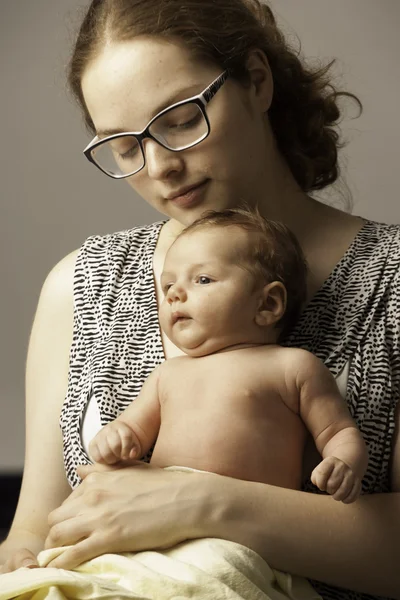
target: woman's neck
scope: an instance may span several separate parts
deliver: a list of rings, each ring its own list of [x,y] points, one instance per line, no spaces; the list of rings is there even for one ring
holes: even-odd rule
[[[309,267],[309,274],[308,287],[310,300],[327,278],[345,253],[364,223],[361,219],[316,200],[301,190],[279,152],[270,152],[271,163],[265,178],[269,180],[263,182],[269,193],[262,193],[258,190],[259,199],[258,204],[259,211],[265,218],[282,222],[295,234],[301,246]]]
[[[274,219],[283,221],[296,236],[302,249],[308,265],[308,301],[310,301],[326,280],[346,252],[365,222],[364,220],[322,203],[304,194],[294,198],[291,210],[282,210],[279,215],[274,215]]]

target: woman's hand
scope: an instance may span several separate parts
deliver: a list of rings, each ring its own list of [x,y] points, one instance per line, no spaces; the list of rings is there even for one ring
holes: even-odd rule
[[[183,473],[165,470],[137,461],[130,461],[129,466],[125,463],[113,467],[98,464],[78,467],[78,472],[83,481],[60,506],[49,515],[50,530],[45,543],[45,549],[73,545],[47,566],[71,569],[85,561],[104,553],[136,551],[169,547],[189,538],[213,536],[213,531],[206,531],[207,511],[212,493],[215,475],[199,473]]]
[[[10,558],[0,567],[0,574],[7,573],[19,569],[20,567],[31,568],[36,568],[39,566],[36,557],[29,549],[25,548],[21,548],[11,554]]]

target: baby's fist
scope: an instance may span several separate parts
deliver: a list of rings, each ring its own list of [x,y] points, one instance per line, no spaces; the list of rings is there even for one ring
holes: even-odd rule
[[[354,502],[360,494],[361,490],[361,482],[352,469],[345,463],[341,460],[335,457],[327,457],[314,469],[311,475],[311,482],[318,487],[321,491],[325,491],[331,495],[336,500],[348,504]]]
[[[117,419],[102,428],[91,442],[89,446],[89,452],[90,456],[94,462],[109,464],[114,464],[122,460],[140,458],[141,453],[139,440],[131,428],[123,421]]]

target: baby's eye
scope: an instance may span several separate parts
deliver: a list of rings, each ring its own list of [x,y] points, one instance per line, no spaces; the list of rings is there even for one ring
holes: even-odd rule
[[[167,294],[169,289],[171,288],[173,284],[171,283],[167,283],[169,284],[165,284],[162,288],[162,290],[165,296]]]
[[[206,285],[210,283],[211,283],[212,280],[208,277],[206,276],[201,276],[199,277],[198,278],[198,283],[200,283],[202,285]]]

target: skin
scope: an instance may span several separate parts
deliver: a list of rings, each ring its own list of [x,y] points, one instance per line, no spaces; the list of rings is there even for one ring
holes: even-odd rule
[[[248,242],[247,233],[235,227],[225,229],[209,228],[184,235],[173,246],[168,253],[161,278],[162,298],[159,315],[161,327],[177,347],[190,357],[198,357],[229,349],[233,349],[238,345],[276,343],[279,330],[271,327],[284,314],[286,299],[285,287],[277,281],[265,286],[255,286],[254,276],[244,267],[240,258],[240,252],[245,253]],[[188,323],[174,324],[171,320],[173,306],[177,310],[189,311],[196,318]]]
[[[67,364],[72,332],[73,267],[77,255],[73,253],[54,268],[45,283],[35,319],[28,357],[27,400],[27,456],[22,493],[10,535],[0,549],[0,561],[7,561],[6,570],[18,567],[26,556],[32,561],[39,548],[79,542],[51,566],[72,567],[100,553],[165,547],[193,537],[221,537],[252,547],[274,568],[372,594],[400,598],[400,574],[397,561],[400,532],[400,465],[399,410],[392,454],[392,494],[365,495],[348,507],[327,497],[251,482],[244,482],[214,474],[189,477],[142,464],[120,469],[99,465],[77,469],[84,482],[70,494],[62,467],[62,448],[57,423],[67,384]],[[229,79],[211,102],[209,111],[213,132],[200,146],[175,154],[148,140],[146,144],[147,166],[128,182],[149,203],[171,218],[161,233],[154,258],[155,279],[159,278],[166,253],[177,233],[205,209],[235,206],[245,198],[250,205],[257,203],[262,216],[283,221],[298,237],[310,267],[309,291],[312,297],[338,262],[360,228],[363,221],[311,199],[299,189],[274,145],[266,114],[274,91],[268,63],[264,55],[256,50],[249,55],[248,66],[252,82],[248,90]],[[82,84],[85,98],[97,128],[141,129],[158,110],[165,97],[189,84],[198,85],[191,93],[199,92],[220,72],[220,68],[196,63],[182,47],[151,39],[139,39],[119,45],[109,45],[88,68]],[[182,209],[165,200],[167,193],[204,179],[209,179],[202,205],[192,210]],[[171,342],[163,344],[168,358],[182,354]],[[311,453],[308,473],[314,467]],[[18,547],[26,549],[15,558]],[[73,528],[75,540],[68,534]]]
[[[295,348],[284,348],[278,345],[279,321],[285,313],[286,291],[281,282],[259,283],[240,257],[249,253],[252,237],[240,227],[207,227],[182,235],[167,252],[161,282],[164,296],[159,316],[161,326],[173,343],[187,354],[162,363],[146,381],[137,399],[111,423],[101,429],[90,444],[89,453],[94,461],[116,465],[121,459],[140,458],[155,444],[150,464],[162,467],[180,465],[242,479],[297,489],[301,487],[302,461],[307,429],[311,433],[324,460],[314,469],[311,478],[336,499],[349,503],[358,498],[368,459],[364,442],[328,369],[311,353]]]

